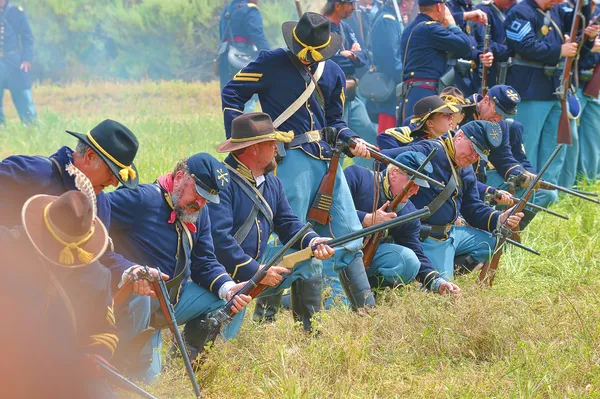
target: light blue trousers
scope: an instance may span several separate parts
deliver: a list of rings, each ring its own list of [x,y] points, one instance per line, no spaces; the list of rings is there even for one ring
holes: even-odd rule
[[[119,331],[120,347],[126,347],[138,334],[151,326],[157,329],[140,353],[139,359],[140,371],[130,377],[145,383],[150,383],[160,374],[162,367],[162,361],[160,353],[162,342],[161,329],[166,327],[159,306],[158,300],[149,297],[133,294],[131,301],[127,302],[116,310],[116,318]],[[192,282],[188,282],[175,307],[175,316],[178,324],[182,325],[192,319],[222,307],[225,303],[211,292]]]
[[[322,262],[315,258],[310,260],[298,263],[293,270],[280,284],[275,287],[268,287],[258,296],[261,297],[275,295],[280,293],[291,286],[293,282],[299,279],[305,279],[321,274],[322,268]],[[235,315],[229,325],[223,330],[223,335],[225,339],[231,339],[236,337],[242,325],[246,310],[245,307],[242,311]],[[280,250],[281,246],[268,246],[258,262],[264,265]],[[296,252],[292,250],[288,253]]]
[[[584,96],[582,90],[579,90],[578,94],[582,107],[582,113],[579,122],[578,131],[579,129],[579,150],[578,173],[591,180],[600,180],[600,100]]]
[[[351,130],[370,144],[377,145],[376,141],[377,133],[377,125],[370,121],[365,105],[358,97],[353,100],[345,104],[343,118]],[[369,168],[373,166],[373,161],[358,157],[354,157],[354,163]]]
[[[372,288],[388,286],[406,285],[413,282],[420,268],[420,262],[417,256],[411,249],[392,243],[382,243],[378,247],[370,267],[367,272]],[[327,260],[323,262],[323,282],[325,291],[327,295],[325,302],[325,307],[330,308],[336,302],[340,301],[349,306],[349,301],[345,295],[337,275],[333,269],[333,263]]]
[[[304,224],[306,221],[307,215],[320,183],[327,170],[329,162],[316,159],[308,155],[300,149],[290,149],[276,169],[276,174],[282,180],[286,195],[293,211]],[[362,229],[345,176],[340,167],[336,177],[333,196],[333,202],[330,213],[331,221],[327,226],[316,223],[312,226],[316,233],[323,237],[339,237]],[[360,249],[362,245],[362,239],[357,239],[347,244],[342,248],[336,249],[334,257],[334,270],[338,273],[344,269],[353,260],[357,257],[363,257]]]
[[[561,113],[560,103],[556,101],[522,101],[519,105],[519,111],[514,118],[524,125],[523,139],[528,158],[537,171],[541,168],[557,146],[558,126]],[[560,152],[544,174],[543,179],[551,183],[562,185],[569,182],[568,187],[574,184],[578,153],[577,128],[575,121],[571,121],[571,128],[574,145]],[[543,203],[550,203],[552,199],[543,198],[548,195],[557,195],[547,191],[539,191],[537,200]]]
[[[495,246],[496,240],[491,233],[468,226],[453,226],[450,231],[448,239],[442,241],[429,237],[422,243],[425,255],[430,259],[435,269],[443,275],[448,280],[452,279],[454,271],[454,257],[464,255],[470,255],[479,262],[484,262],[491,259]]]
[[[36,113],[32,97],[32,93],[31,89],[18,90],[10,90],[11,97],[21,121],[24,124],[30,124],[36,121]],[[5,124],[5,115],[3,109],[3,103],[4,91],[0,97],[0,124]]]

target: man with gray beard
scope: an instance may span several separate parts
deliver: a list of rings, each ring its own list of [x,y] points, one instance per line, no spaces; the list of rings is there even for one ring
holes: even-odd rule
[[[131,262],[129,269],[123,273],[121,285],[141,271],[143,265],[147,265],[156,277],[161,270],[163,279],[167,280],[170,300],[174,307],[177,321],[182,324],[223,306],[246,282],[236,284],[216,258],[211,235],[211,226],[208,211],[202,211],[207,202],[219,203],[219,193],[229,185],[230,177],[226,166],[207,153],[200,153],[179,161],[173,171],[160,177],[152,184],[139,185],[136,190],[116,190],[108,195],[111,206],[111,218],[110,235],[113,239],[118,253]],[[131,298],[115,311],[118,327],[121,334],[119,347],[115,356],[117,365],[133,378],[149,383],[161,372],[160,350],[161,340],[160,330],[167,326],[160,312],[156,296],[147,280],[135,280]],[[244,294],[234,300],[233,312],[238,313],[252,299]],[[187,323],[183,334],[190,334]],[[194,354],[197,348],[190,348]]]

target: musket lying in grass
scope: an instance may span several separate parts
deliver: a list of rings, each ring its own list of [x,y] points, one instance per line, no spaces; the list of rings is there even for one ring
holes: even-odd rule
[[[593,198],[592,199],[593,193],[587,193],[583,194],[580,190],[573,190],[563,187],[538,179],[536,189],[555,190],[577,197],[596,204],[600,204],[600,200]],[[528,177],[524,174],[515,175],[507,179],[507,183],[513,192],[516,187],[522,187]]]
[[[98,359],[94,359],[96,363],[109,383],[114,386],[136,394],[143,398],[150,399],[157,399],[157,398],[144,390],[123,376],[115,369],[111,366],[104,362]]]
[[[565,220],[569,220],[568,216],[559,213],[531,202],[527,202],[526,205],[527,207],[541,211],[557,217],[561,218]],[[501,200],[502,195],[499,193],[492,194],[486,194],[484,202],[485,203],[491,206],[497,205],[497,201]],[[508,207],[514,206],[520,199],[511,195],[510,194],[510,198],[512,202]]]
[[[201,351],[216,339],[222,327],[230,322],[233,316],[232,306],[235,297],[242,294],[256,298],[267,286],[260,283],[270,268],[276,266],[292,269],[297,263],[312,258],[317,247],[322,244],[327,245],[334,248],[375,233],[395,227],[401,224],[428,217],[430,213],[428,207],[424,208],[376,225],[336,238],[329,240],[290,254],[285,255],[292,245],[303,236],[310,226],[309,222],[278,251],[273,258],[250,279],[240,291],[233,296],[225,306],[207,315],[200,324],[200,342],[205,342],[200,349]]]

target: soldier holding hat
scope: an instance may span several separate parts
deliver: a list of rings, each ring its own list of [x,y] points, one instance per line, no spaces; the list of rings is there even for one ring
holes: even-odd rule
[[[258,93],[263,111],[271,117],[275,128],[287,133],[285,149],[281,145],[278,156],[283,157],[277,169],[277,175],[281,180],[291,207],[301,221],[305,221],[310,207],[333,154],[332,145],[339,141],[344,142],[353,137],[356,146],[347,154],[369,158],[366,143],[348,128],[342,117],[345,98],[345,75],[337,64],[329,59],[339,51],[342,39],[339,35],[330,31],[330,20],[323,15],[314,13],[305,13],[299,22],[288,21],[282,25],[283,35],[288,48],[262,52],[257,59],[239,72],[224,88],[222,94],[225,130],[228,139],[231,135],[232,121],[242,114],[244,104],[253,94]],[[361,240],[356,240],[335,252],[335,269],[349,297],[355,298],[354,308],[375,306],[362,261]],[[336,173],[330,217],[326,225],[315,225],[315,231],[323,236],[330,235],[341,236],[361,228],[343,173]],[[326,143],[321,136],[321,130],[326,127],[331,134]]]
[[[96,373],[96,361],[110,360],[118,344],[117,332],[112,304],[110,273],[99,261],[109,245],[108,231],[96,214],[94,192],[88,193],[89,197],[75,190],[66,192],[59,197],[48,195],[36,195],[28,199],[18,213],[21,217],[19,225],[11,228],[0,226],[0,251],[3,257],[0,262],[5,270],[11,270],[0,280],[0,297],[4,303],[11,303],[8,320],[2,327],[0,346],[5,364],[0,377],[3,395],[12,398],[53,397],[71,398],[82,397],[99,399],[112,396],[110,388]]]
[[[174,307],[177,321],[182,324],[218,308],[243,286],[244,282],[237,284],[232,280],[224,266],[218,262],[214,253],[209,214],[204,208],[207,202],[219,203],[219,192],[229,186],[231,178],[225,166],[207,153],[198,153],[177,163],[173,172],[161,176],[152,184],[139,185],[136,190],[118,189],[108,195],[111,206],[111,222],[110,233],[114,240],[116,251],[126,257],[129,268],[123,272],[121,284],[145,270],[141,265],[147,265],[155,276],[159,273],[156,268],[161,269],[163,279],[167,280],[170,300]],[[166,325],[158,310],[158,300],[151,298],[154,294],[148,281],[139,279],[134,285],[131,301],[116,309],[117,321],[121,334],[120,358],[126,357],[126,351],[138,335],[150,327],[156,329],[135,359],[130,359],[129,373],[150,383],[161,371],[160,353],[156,351],[161,345],[161,331]],[[240,310],[252,299],[244,294],[234,299],[234,313]],[[192,334],[193,324],[184,327],[184,335]],[[193,358],[199,348],[189,346]]]
[[[423,98],[414,105],[414,116],[408,118],[410,121],[408,126],[403,126],[389,129],[377,137],[377,144],[382,149],[389,149],[407,145],[413,142],[440,137],[452,129],[453,116],[461,110],[460,106],[453,103],[446,103],[438,95],[434,95]]]
[[[410,284],[415,279],[423,284],[427,289],[437,293],[459,293],[460,289],[435,270],[430,261],[424,253],[419,238],[421,226],[420,219],[394,228],[389,231],[390,240],[384,239],[378,247],[372,262],[367,272],[372,288]],[[397,209],[389,211],[388,206],[395,197],[402,194],[410,178],[406,173],[395,166],[389,165],[385,170],[373,173],[364,167],[353,165],[344,170],[352,194],[359,218],[365,227],[384,222],[417,210],[409,198],[416,194],[422,188],[430,188],[426,181],[415,178],[415,183]],[[426,156],[418,152],[409,151],[399,154],[395,160],[416,170],[425,161]],[[434,170],[429,163],[423,172],[429,174]]]
[[[421,141],[406,147],[382,151],[389,156],[396,156],[405,151],[415,151],[428,155],[435,147],[439,150],[431,162],[433,169],[431,177],[447,185],[443,190],[436,187],[422,188],[411,200],[418,209],[428,205],[431,211],[431,216],[423,222],[423,236],[429,236],[423,240],[424,252],[438,271],[448,279],[452,278],[454,271],[454,257],[469,254],[478,262],[484,262],[492,256],[496,240],[490,233],[508,218],[508,227],[516,228],[523,214],[519,213],[509,217],[510,209],[502,213],[482,203],[477,188],[477,180],[471,165],[481,158],[485,163],[491,149],[500,145],[502,133],[498,124],[484,121],[473,121],[466,124],[452,137],[448,137]],[[462,216],[470,226],[458,226],[454,224],[458,216]]]
[[[249,113],[234,119],[232,123],[231,137],[217,148],[218,152],[229,153],[224,162],[231,178],[231,184],[221,190],[219,203],[210,203],[208,207],[211,218],[212,234],[217,260],[224,265],[235,282],[249,280],[280,248],[268,243],[271,234],[276,233],[283,245],[304,226],[292,211],[285,195],[281,180],[272,173],[276,166],[277,144],[283,135],[274,129],[270,116],[264,113]],[[271,268],[262,283],[275,288],[263,291],[259,306],[268,307],[266,317],[272,320],[278,308],[279,295],[272,295],[292,286],[292,310],[296,320],[301,320],[307,329],[310,325],[310,316],[320,308],[321,289],[320,262],[316,260],[309,260],[296,265],[293,271],[276,266]],[[292,247],[299,250],[326,240],[318,236],[312,229]],[[227,332],[228,338],[236,335],[243,319],[243,311],[234,318]],[[322,245],[314,253],[316,259],[325,259],[333,255],[333,249]],[[306,288],[313,288],[315,292],[309,292]],[[188,342],[193,343],[188,334]],[[314,297],[317,301],[310,303]]]
[[[138,185],[138,172],[133,162],[138,150],[138,141],[134,134],[123,124],[107,119],[85,134],[68,131],[66,132],[78,139],[75,151],[65,145],[50,157],[17,155],[6,158],[0,164],[0,225],[9,227],[19,224],[19,211],[26,199],[36,194],[60,195],[66,191],[78,189],[93,192],[96,196],[98,216],[105,226],[110,227],[110,206],[105,193],[101,192],[104,188],[121,184],[126,188],[133,189]],[[113,251],[108,250],[102,260],[102,264],[114,270],[115,284],[119,280],[124,266],[118,262],[121,257],[116,257]],[[84,186],[78,183],[80,175],[90,181]]]

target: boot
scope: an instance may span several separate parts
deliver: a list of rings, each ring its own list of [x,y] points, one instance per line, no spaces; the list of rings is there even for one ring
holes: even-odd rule
[[[254,322],[267,322],[271,323],[275,321],[275,318],[278,311],[279,310],[282,297],[282,293],[277,294],[264,297],[260,297],[256,299],[256,305],[253,317]]]
[[[524,216],[521,220],[519,224],[519,230],[522,232],[533,219],[536,216],[537,212],[524,208],[526,209],[523,209]]]
[[[302,321],[305,331],[311,331],[311,321],[312,315],[320,311],[321,307],[322,276],[319,274],[303,280],[297,280],[292,284],[290,297],[291,301],[291,307],[294,318],[297,321]]]
[[[454,264],[454,273],[456,276],[463,275],[473,272],[477,267],[481,263],[476,260],[470,255],[464,255],[455,257]]]
[[[350,302],[353,310],[356,311],[361,308],[370,307],[375,307],[375,300],[366,273],[362,257],[357,257],[352,261],[348,265],[338,276],[343,289]]]

